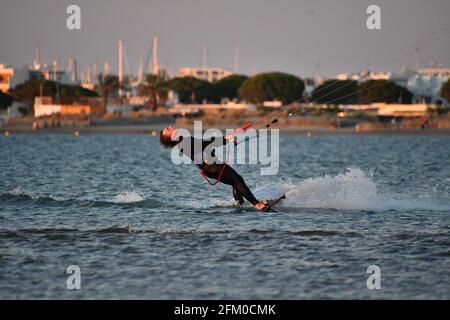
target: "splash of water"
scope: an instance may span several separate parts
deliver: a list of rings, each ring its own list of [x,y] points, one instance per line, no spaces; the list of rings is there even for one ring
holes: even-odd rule
[[[372,181],[372,177],[367,174],[363,171],[357,168],[352,168],[335,176],[331,176],[327,175],[323,177],[311,178],[302,181],[298,184],[287,184],[283,187],[287,189],[287,198],[285,205],[294,207],[319,208],[352,209],[364,209],[373,208],[378,199],[378,194],[376,184]]]
[[[292,208],[326,208],[342,210],[373,210],[377,211],[396,210],[434,210],[439,211],[446,210],[450,210],[450,203],[436,203],[435,199],[427,198],[417,199],[413,196],[403,195],[382,194],[379,192],[371,174],[369,174],[358,168],[350,168],[345,171],[334,176],[328,175],[321,177],[310,178],[297,182],[284,182],[260,189],[255,192],[259,198],[274,198],[286,192],[287,199],[280,204],[281,207]]]
[[[144,195],[136,191],[123,191],[118,194],[113,198],[112,202],[117,203],[128,203],[139,202],[144,200]]]

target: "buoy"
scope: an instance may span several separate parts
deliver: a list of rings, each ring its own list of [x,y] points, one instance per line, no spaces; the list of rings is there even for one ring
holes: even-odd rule
[[[157,134],[158,133],[154,130],[152,130],[151,134],[154,138]]]
[[[74,134],[75,136],[79,136],[80,135],[79,131],[75,131]]]
[[[307,137],[311,137],[312,135],[312,134],[309,130],[307,133]]]
[[[11,132],[10,134],[10,131],[5,131],[4,134],[6,137],[10,136]]]

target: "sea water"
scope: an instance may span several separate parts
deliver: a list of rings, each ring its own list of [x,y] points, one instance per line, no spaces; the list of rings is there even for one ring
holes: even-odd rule
[[[258,165],[234,165],[259,198],[286,191],[288,197],[270,213],[260,213],[249,206],[237,207],[232,199],[231,188],[220,184],[210,188],[193,165],[172,165],[169,151],[160,147],[157,138],[144,135],[39,135],[0,136],[0,299],[40,298],[73,299],[85,298],[212,299],[289,299],[308,298],[381,299],[450,298],[450,135],[328,135],[318,136],[282,135],[280,139],[280,172],[274,176],[260,176]],[[79,266],[81,288],[72,290],[68,289],[68,266]],[[368,289],[369,266],[379,266],[380,289]]]

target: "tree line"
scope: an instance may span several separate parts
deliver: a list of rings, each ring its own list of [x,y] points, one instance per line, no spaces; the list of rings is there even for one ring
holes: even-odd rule
[[[353,104],[379,102],[394,103],[411,103],[413,95],[406,89],[388,80],[370,80],[360,83],[349,80],[329,80],[314,89],[310,97],[304,97],[305,83],[302,79],[289,74],[277,72],[264,73],[249,77],[242,75],[231,75],[213,83],[191,77],[179,77],[171,79],[152,75],[147,76],[140,88],[141,95],[147,96],[154,107],[160,104],[164,105],[170,90],[177,92],[179,101],[186,104],[209,102],[210,103],[218,103],[225,99],[232,100],[236,99],[261,105],[264,101],[278,100],[285,104],[300,100],[308,102],[313,102],[323,104]]]
[[[322,84],[315,88],[310,99],[313,102],[321,104],[368,104],[377,102],[410,104],[412,101],[413,95],[408,89],[404,88],[389,80],[369,80],[359,83],[354,80],[327,80]]]
[[[411,103],[413,95],[407,89],[387,80],[370,80],[360,83],[353,80],[328,80],[315,88],[309,97],[304,97],[305,81],[293,75],[277,72],[263,73],[250,77],[243,75],[232,75],[212,83],[192,77],[178,77],[170,79],[167,75],[147,75],[137,89],[139,94],[146,97],[150,108],[155,109],[159,106],[164,106],[171,90],[176,91],[180,102],[187,104],[208,102],[209,103],[218,103],[225,99],[232,100],[236,99],[258,104],[269,100],[278,100],[285,104],[300,100],[322,104],[366,104],[374,102],[399,103]],[[6,94],[0,92],[0,108],[5,109],[15,101],[22,101],[32,105],[35,97],[40,95],[56,97],[61,99],[68,98],[76,99],[83,96],[94,97],[101,97],[105,107],[109,97],[118,95],[119,83],[117,76],[110,74],[99,74],[95,90],[89,90],[77,85],[59,84],[53,81],[43,80],[30,80],[12,89]],[[440,96],[450,102],[450,79],[442,87]],[[129,81],[124,81],[122,85],[124,90],[130,89]]]

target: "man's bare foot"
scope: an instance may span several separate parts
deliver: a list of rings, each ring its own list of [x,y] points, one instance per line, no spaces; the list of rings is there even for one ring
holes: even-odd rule
[[[265,204],[261,202],[258,203],[253,206],[256,208],[256,209],[261,210],[265,208]]]

